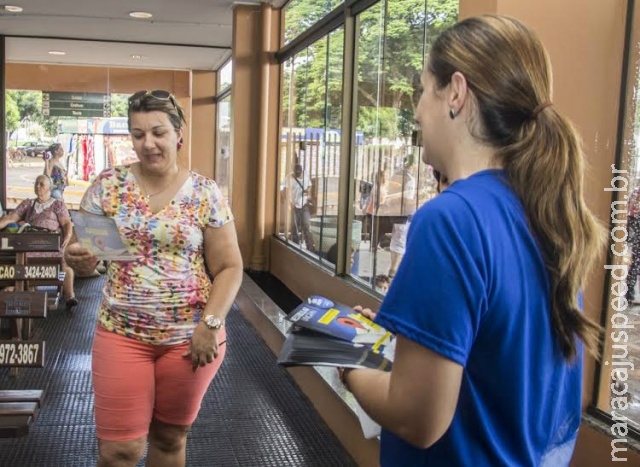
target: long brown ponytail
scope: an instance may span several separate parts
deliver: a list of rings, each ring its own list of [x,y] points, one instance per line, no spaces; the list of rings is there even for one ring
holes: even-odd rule
[[[551,69],[546,51],[534,33],[515,19],[498,16],[483,16],[464,20],[442,34],[434,43],[429,53],[428,69],[435,77],[438,87],[446,87],[455,71],[463,73],[476,100],[480,123],[474,127],[475,136],[496,148],[496,156],[505,170],[509,183],[522,202],[532,231],[540,247],[550,279],[551,301],[551,320],[556,339],[565,358],[569,360],[576,356],[577,348],[576,336],[582,340],[593,354],[597,355],[601,327],[581,313],[577,300],[587,272],[597,257],[605,238],[605,231],[587,207],[583,195],[584,169],[584,155],[579,138],[571,123],[551,105]]]

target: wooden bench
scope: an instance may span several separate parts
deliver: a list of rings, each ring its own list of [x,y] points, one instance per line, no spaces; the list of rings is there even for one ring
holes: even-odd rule
[[[27,436],[30,424],[34,421],[41,406],[43,395],[43,390],[5,390],[0,392],[0,438]]]
[[[0,232],[0,280],[3,284],[12,283],[13,290],[0,292],[0,321],[12,320],[12,327],[8,339],[0,340],[0,367],[11,367],[10,376],[18,376],[18,368],[25,367],[43,368],[45,360],[45,341],[32,339],[32,320],[46,318],[50,300],[47,292],[35,290],[39,287],[60,286],[60,260],[56,258],[52,265],[51,258],[27,258],[27,252],[58,252],[60,247],[60,235],[40,232],[15,234]],[[0,390],[0,437],[17,437],[27,435],[31,424],[35,419],[41,406],[43,394],[42,390]]]

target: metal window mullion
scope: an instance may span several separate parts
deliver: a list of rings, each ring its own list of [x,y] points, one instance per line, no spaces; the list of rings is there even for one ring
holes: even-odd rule
[[[381,0],[347,0],[344,7],[350,10],[350,16],[355,16],[361,13],[380,1]]]
[[[221,101],[227,97],[231,95],[231,85],[227,87],[215,96],[215,101],[216,103]]]
[[[337,231],[338,253],[336,268],[336,273],[350,274],[347,266],[350,255],[350,246],[353,241],[350,237],[350,220],[353,221],[355,217],[355,207],[351,200],[355,199],[355,188],[354,177],[356,161],[354,155],[356,145],[355,123],[357,100],[355,94],[357,87],[357,46],[356,35],[357,17],[348,15],[344,24],[343,75],[342,114],[340,150],[340,173],[338,191],[338,208]]]

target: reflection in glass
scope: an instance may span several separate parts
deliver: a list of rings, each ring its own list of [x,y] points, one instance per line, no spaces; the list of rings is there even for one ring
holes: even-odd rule
[[[356,250],[352,276],[381,293],[385,293],[398,268],[404,252],[407,231],[412,217],[418,207],[436,194],[436,185],[431,168],[421,161],[420,150],[412,141],[415,111],[419,97],[420,77],[422,72],[427,43],[443,29],[456,22],[457,16],[457,2],[426,4],[412,0],[380,1],[358,16],[357,91],[355,165],[356,198],[354,202],[355,220],[362,223],[361,242]]]
[[[293,246],[324,259],[331,255],[337,240],[338,186],[340,163],[340,133],[342,113],[342,82],[343,30],[339,29],[313,44],[286,62],[282,67],[283,90],[282,101],[282,133],[280,163],[280,190],[279,235]]]
[[[217,150],[215,166],[215,179],[221,190],[229,202],[231,201],[232,150],[231,129],[232,122],[231,107],[231,94],[223,99],[218,101],[217,108],[218,115],[217,118],[217,142],[216,146]]]

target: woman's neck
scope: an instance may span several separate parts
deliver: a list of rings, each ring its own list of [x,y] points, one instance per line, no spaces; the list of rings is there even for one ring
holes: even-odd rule
[[[495,158],[495,150],[487,145],[477,144],[462,148],[458,151],[454,151],[448,165],[443,172],[447,178],[449,184],[459,179],[463,179],[483,170],[501,168],[500,164]]]
[[[51,195],[44,197],[37,196],[36,200],[41,204],[45,203],[51,199]]]
[[[152,183],[169,179],[176,177],[181,171],[180,167],[176,164],[170,169],[163,173],[149,173],[145,172],[141,164],[138,164],[138,171],[143,178],[152,182]]]

